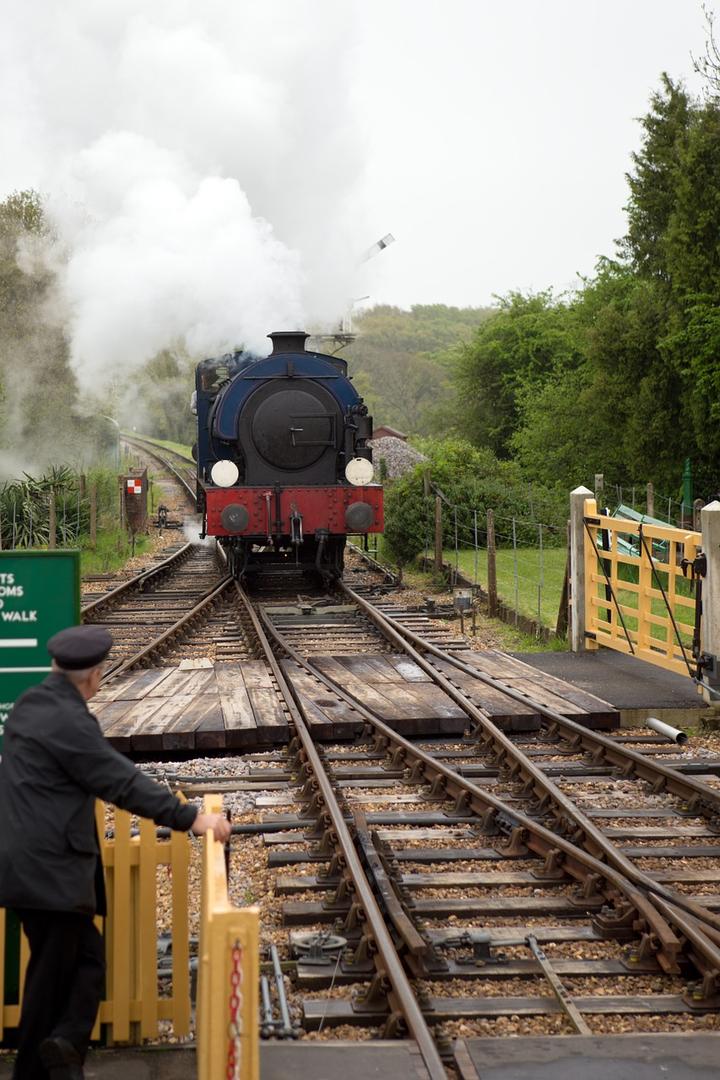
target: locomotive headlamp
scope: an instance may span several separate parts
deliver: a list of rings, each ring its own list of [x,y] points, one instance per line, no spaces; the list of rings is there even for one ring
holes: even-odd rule
[[[366,458],[357,457],[350,460],[347,465],[345,471],[346,479],[352,484],[356,486],[362,486],[368,484],[372,481],[374,473],[372,463]]]
[[[210,471],[211,480],[216,485],[222,487],[231,487],[236,483],[239,477],[239,471],[234,462],[224,459],[214,463]]]

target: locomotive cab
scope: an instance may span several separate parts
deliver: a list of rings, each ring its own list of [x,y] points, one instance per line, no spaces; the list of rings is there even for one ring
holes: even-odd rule
[[[234,571],[239,574],[266,567],[311,567],[324,573],[340,574],[346,534],[382,530],[382,489],[372,482],[371,451],[367,444],[372,432],[372,419],[348,377],[344,359],[306,350],[307,333],[272,333],[273,351],[263,359],[241,351],[199,363],[196,375],[198,431],[198,507],[205,516],[205,532],[217,536],[228,550]]]

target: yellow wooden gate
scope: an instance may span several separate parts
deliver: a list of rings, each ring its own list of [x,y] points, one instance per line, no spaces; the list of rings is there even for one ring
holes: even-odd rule
[[[624,652],[683,675],[695,672],[692,648],[695,617],[695,583],[683,571],[683,560],[687,571],[701,545],[701,533],[599,514],[595,498],[586,498],[584,504],[585,637],[588,650],[601,645]]]
[[[154,822],[138,818],[139,829],[133,829],[131,814],[97,802],[96,817],[105,872],[108,907],[108,919],[96,921],[104,932],[107,968],[105,994],[92,1037],[99,1038],[101,1024],[105,1025],[108,1041],[136,1043],[159,1036],[161,1020],[169,1023],[175,1036],[187,1036],[190,1031],[191,1008],[190,993],[188,907],[188,875],[191,841],[186,833],[172,832],[169,839],[158,839]],[[20,984],[19,1001],[6,1001],[3,973],[5,967],[6,913],[0,908],[0,1041],[5,1029],[18,1026],[29,949],[25,936],[21,934],[18,967],[8,981]],[[158,932],[169,932],[172,959],[171,976],[158,990]],[[106,830],[114,835],[105,840]]]

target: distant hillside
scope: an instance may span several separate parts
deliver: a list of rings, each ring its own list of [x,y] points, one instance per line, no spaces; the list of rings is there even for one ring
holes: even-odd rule
[[[359,336],[353,344],[342,351],[359,392],[363,394],[373,414],[375,425],[389,425],[409,434],[429,434],[438,428],[439,418],[452,401],[453,389],[450,381],[447,354],[449,349],[462,341],[467,341],[478,326],[492,311],[488,308],[458,308],[437,304],[415,306],[409,311],[390,306],[377,306],[356,317],[355,326]]]

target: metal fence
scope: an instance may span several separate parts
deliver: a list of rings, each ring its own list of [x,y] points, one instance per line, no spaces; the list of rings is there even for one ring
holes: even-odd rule
[[[492,511],[445,505],[442,509],[444,518],[442,559],[445,572],[449,571],[452,583],[470,582],[488,594],[491,614],[499,614],[507,621],[528,626],[528,619],[538,628],[556,628],[563,595],[567,570],[567,528],[519,517],[497,515]],[[425,566],[439,557],[437,541],[426,531],[425,550]],[[448,533],[452,539],[448,547]]]

